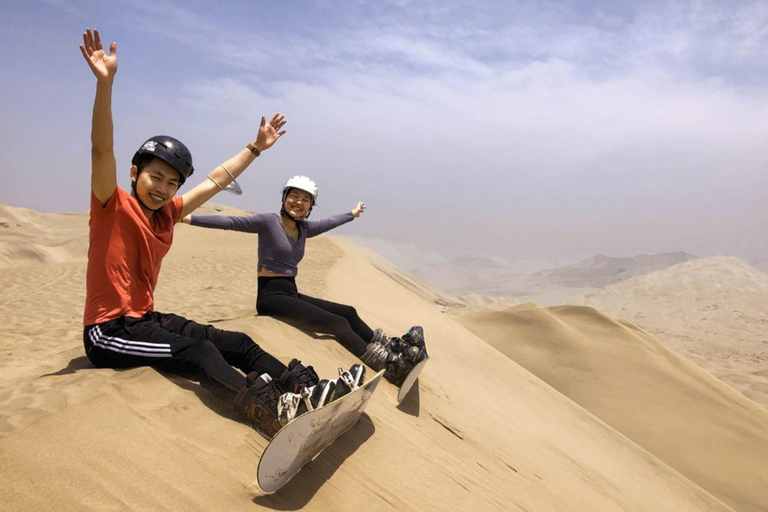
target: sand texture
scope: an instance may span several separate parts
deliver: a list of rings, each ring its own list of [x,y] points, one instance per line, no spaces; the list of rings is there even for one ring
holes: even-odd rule
[[[502,312],[476,313],[460,317],[461,323],[555,388],[669,465],[736,509],[746,511],[768,510],[768,412],[680,355],[666,348],[661,341],[629,322],[584,306],[564,306],[541,308],[531,305],[521,305]]]
[[[657,336],[668,345],[762,406],[768,409],[768,293],[768,275],[736,258],[717,257],[696,260],[674,266],[668,269],[633,278],[590,294],[573,299],[573,303],[588,305],[632,321],[649,332]]]
[[[311,240],[298,283],[302,292],[356,305],[363,319],[392,333],[404,332],[414,322],[424,326],[432,358],[415,393],[398,409],[395,388],[383,382],[359,425],[319,456],[277,494],[263,497],[254,484],[258,458],[268,442],[231,415],[229,407],[193,382],[145,368],[118,371],[93,368],[83,354],[81,318],[84,295],[84,250],[49,260],[5,253],[0,269],[0,330],[0,510],[314,510],[697,511],[732,510],[722,499],[757,484],[748,468],[735,470],[725,488],[705,489],[604,421],[454,321],[414,279],[410,283],[374,254],[328,236]],[[327,377],[356,360],[331,338],[309,335],[270,318],[255,316],[255,236],[179,226],[174,247],[163,264],[156,296],[156,310],[173,312],[223,328],[243,331],[285,363],[297,356]],[[24,226],[0,228],[0,240],[18,242],[23,235],[29,247],[43,247],[67,228],[71,243],[80,243],[87,231],[86,216],[29,215]],[[725,411],[750,407],[738,393],[717,395]],[[755,431],[763,425],[759,416],[748,430],[735,415],[734,437]],[[736,442],[717,447],[728,462],[741,455]],[[705,456],[714,448],[682,439],[683,447]],[[743,496],[739,510],[755,510],[759,492]],[[761,454],[764,438],[754,434],[753,455]],[[669,385],[682,386],[689,379],[685,363],[678,364],[684,380]],[[699,418],[693,416],[687,424],[695,432]]]

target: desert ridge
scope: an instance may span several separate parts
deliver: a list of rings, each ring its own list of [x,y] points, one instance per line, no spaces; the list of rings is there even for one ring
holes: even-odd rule
[[[587,305],[630,320],[661,339],[666,344],[762,406],[768,409],[768,338],[766,331],[768,316],[765,306],[768,301],[768,275],[743,261],[732,257],[709,257],[686,262],[661,270],[613,284],[595,292],[572,298],[570,303]]]
[[[738,510],[758,511],[768,507],[768,411],[671,350],[655,337],[629,322],[588,307],[578,306],[537,307],[529,304],[515,307],[503,312],[472,313],[459,317],[459,321],[473,332],[654,455]]]
[[[305,293],[355,305],[365,320],[392,333],[403,332],[415,322],[424,326],[432,358],[416,392],[398,409],[395,388],[381,385],[360,424],[322,454],[277,494],[264,497],[254,485],[256,466],[267,441],[233,417],[229,407],[194,382],[146,368],[119,371],[93,368],[83,354],[81,321],[85,274],[84,253],[59,261],[26,261],[22,255],[0,267],[2,336],[0,342],[0,468],[5,478],[0,494],[0,508],[15,510],[47,509],[53,503],[61,510],[145,509],[226,510],[282,509],[335,510],[613,510],[684,511],[733,510],[710,490],[703,488],[456,322],[415,278],[407,283],[377,256],[336,237],[313,238],[299,273],[299,285]],[[324,377],[352,364],[355,358],[330,338],[301,332],[276,320],[254,315],[256,238],[248,235],[178,226],[174,246],[164,262],[156,295],[156,310],[176,313],[226,329],[244,331],[283,362],[298,356]],[[54,214],[36,222],[42,233],[26,233],[31,243],[42,243],[70,220]],[[82,216],[71,237],[87,235],[87,216]]]

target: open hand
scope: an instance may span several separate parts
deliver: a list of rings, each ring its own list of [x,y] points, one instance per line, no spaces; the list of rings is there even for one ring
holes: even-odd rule
[[[286,123],[283,116],[279,113],[275,113],[267,124],[264,116],[262,118],[261,123],[256,141],[254,145],[260,152],[270,148],[280,137],[287,132],[284,130],[280,131]]]
[[[355,218],[358,218],[362,212],[366,209],[366,206],[364,202],[358,202],[358,203],[355,208],[352,209],[351,212]]]
[[[98,30],[94,29],[93,34],[89,28],[83,34],[84,45],[78,45],[84,57],[94,74],[99,81],[111,81],[114,77],[117,71],[116,42],[111,43],[108,55],[103,49]]]

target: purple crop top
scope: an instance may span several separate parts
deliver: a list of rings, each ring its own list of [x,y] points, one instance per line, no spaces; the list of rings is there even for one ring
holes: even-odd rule
[[[353,213],[349,213],[335,215],[318,221],[304,221],[297,223],[299,230],[299,239],[296,243],[284,230],[278,214],[274,213],[259,213],[246,216],[200,215],[191,215],[191,225],[217,229],[231,230],[259,234],[258,253],[258,270],[264,268],[275,273],[296,276],[298,271],[297,265],[304,256],[306,239],[316,236],[349,222],[354,219]]]

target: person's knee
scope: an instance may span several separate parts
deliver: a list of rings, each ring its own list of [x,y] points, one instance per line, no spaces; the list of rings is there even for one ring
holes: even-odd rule
[[[252,338],[246,334],[241,332],[233,332],[233,340],[236,342],[246,346],[254,345],[256,344]]]
[[[329,327],[332,332],[337,334],[341,332],[345,331],[351,328],[349,321],[345,318],[341,316],[334,316],[329,322]]]
[[[211,355],[219,352],[218,348],[214,344],[214,343],[208,340],[199,340],[184,351],[184,358],[192,361],[199,362]]]
[[[351,306],[344,306],[343,311],[343,316],[348,319],[354,319],[358,317],[358,315],[355,307]]]

